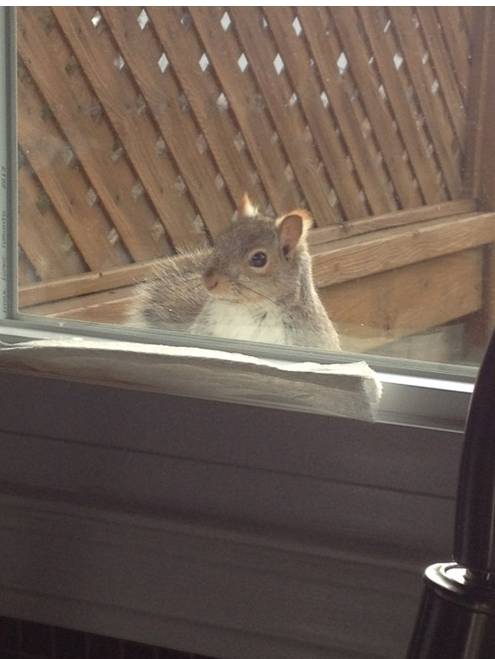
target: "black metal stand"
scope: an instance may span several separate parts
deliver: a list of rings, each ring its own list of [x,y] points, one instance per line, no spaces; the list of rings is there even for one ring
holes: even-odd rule
[[[471,404],[466,429],[458,486],[453,563],[442,563],[429,566],[425,572],[425,588],[407,659],[495,659],[495,336],[494,332],[481,366]]]

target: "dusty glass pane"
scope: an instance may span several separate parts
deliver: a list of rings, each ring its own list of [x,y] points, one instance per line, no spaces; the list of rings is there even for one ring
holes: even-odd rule
[[[493,243],[495,239],[491,107],[495,102],[488,75],[494,55],[487,41],[490,7],[312,7],[242,8],[32,7],[18,9],[19,247],[19,303],[21,313],[58,319],[177,330],[189,333],[333,350],[337,349],[438,362],[477,363],[494,323]]]

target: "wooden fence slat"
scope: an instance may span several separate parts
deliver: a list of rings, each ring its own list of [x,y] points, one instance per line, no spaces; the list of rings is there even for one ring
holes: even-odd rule
[[[328,200],[329,186],[319,170],[318,155],[312,144],[306,141],[304,135],[305,126],[298,106],[289,107],[289,92],[283,85],[282,76],[277,74],[272,63],[275,57],[268,41],[269,34],[265,31],[260,23],[258,14],[250,8],[232,7],[230,10],[233,16],[236,30],[240,38],[244,52],[257,80],[287,153],[294,173],[307,199],[310,208],[317,224],[321,225],[335,222],[333,210]]]
[[[437,77],[440,82],[440,88],[445,98],[449,113],[462,150],[464,150],[465,142],[465,133],[466,113],[463,100],[442,38],[434,8],[419,5],[416,9],[428,47],[428,51],[433,61]]]
[[[325,286],[361,277],[417,262],[495,242],[495,213],[484,213],[437,220],[399,228],[377,231],[372,234],[350,238],[341,245],[337,242],[314,250],[313,265],[317,287]]]
[[[472,19],[471,27],[472,31],[471,72],[469,83],[469,95],[467,105],[467,113],[466,148],[464,184],[465,193],[471,195],[479,200],[481,208],[495,208],[495,196],[492,176],[495,163],[492,146],[495,135],[494,124],[492,118],[492,110],[495,97],[494,88],[491,82],[491,77],[495,60],[494,16],[493,9],[479,7]]]
[[[421,196],[414,186],[410,168],[402,156],[404,148],[401,142],[400,137],[394,130],[392,125],[393,119],[388,113],[384,102],[378,91],[378,86],[372,77],[368,60],[369,54],[365,51],[357,25],[359,18],[352,7],[332,7],[331,12],[342,41],[344,49],[348,57],[350,70],[356,82],[362,100],[388,170],[401,201],[401,205],[405,208],[419,206],[422,202]]]
[[[272,139],[274,130],[265,109],[259,101],[260,97],[249,70],[242,72],[237,62],[239,55],[237,42],[234,37],[232,28],[227,31],[217,29],[224,11],[219,7],[203,7],[195,6],[189,8],[195,26],[205,46],[210,60],[222,84],[226,96],[239,125],[242,136],[252,157],[273,207],[280,214],[301,204],[296,185],[288,183],[285,174],[287,161],[279,143],[273,144]]]
[[[360,189],[354,177],[350,174],[345,161],[347,155],[340,141],[330,114],[323,104],[318,102],[321,91],[321,85],[316,76],[315,67],[311,65],[310,58],[302,40],[294,31],[292,27],[293,14],[289,7],[265,7],[265,12],[279,51],[287,68],[289,77],[303,109],[310,128],[330,177],[334,188],[348,219],[366,216],[368,212],[365,203],[359,196]],[[369,168],[373,167],[375,163],[368,161]]]
[[[160,246],[153,238],[152,230],[156,221],[143,194],[133,198],[132,191],[136,181],[133,173],[122,159],[112,163],[109,150],[108,158],[102,151],[102,145],[112,145],[114,137],[105,121],[92,118],[92,112],[98,111],[88,93],[87,85],[76,69],[71,69],[70,53],[54,27],[52,14],[44,8],[18,8],[18,47],[23,60],[40,89],[47,90],[46,101],[68,139],[94,188],[129,251],[136,260],[149,259],[162,253]]]
[[[473,44],[471,40],[473,36],[473,30],[474,28],[473,23],[475,22],[476,8],[472,6],[461,6],[461,12],[466,28],[467,37],[470,50],[472,49]]]
[[[393,54],[384,38],[383,27],[380,23],[376,8],[361,6],[358,10],[366,27],[366,31],[378,69],[380,73],[386,95],[390,102],[398,126],[405,144],[410,161],[416,178],[427,203],[435,203],[440,201],[444,198],[440,187],[436,182],[437,173],[433,158],[427,150],[427,145],[424,134],[414,117],[411,104],[408,98],[400,77],[394,67]]]
[[[256,199],[263,206],[267,205],[265,191],[258,181],[252,177],[253,167],[247,151],[236,149],[235,142],[238,128],[232,120],[230,112],[219,107],[217,101],[223,90],[218,84],[210,70],[213,65],[205,61],[203,70],[199,63],[204,55],[209,59],[193,29],[184,30],[181,23],[182,8],[149,7],[148,11],[157,34],[171,64],[188,99],[208,145],[212,152],[220,172],[234,199],[240,201],[246,191],[252,200]],[[196,62],[197,66],[191,66],[191,62]],[[185,59],[184,52],[188,54]]]
[[[235,208],[225,191],[218,184],[218,174],[208,152],[199,154],[196,144],[200,132],[187,106],[181,100],[182,92],[172,72],[167,70],[162,74],[158,65],[162,52],[160,45],[155,40],[148,39],[145,52],[143,52],[142,31],[137,21],[138,11],[132,7],[102,7],[102,12],[124,58],[134,76],[149,107],[179,168],[182,177],[212,235],[216,236],[229,224]]]
[[[473,213],[476,209],[476,202],[472,199],[465,199],[414,208],[352,221],[340,226],[325,227],[313,230],[308,234],[308,244],[314,245],[372,232],[381,229],[390,228],[441,218],[445,218],[467,213]]]
[[[135,86],[129,79],[125,67],[119,72],[114,63],[118,55],[109,38],[108,31],[96,30],[91,23],[90,7],[53,7],[53,11],[60,26],[93,88],[109,119],[160,219],[175,246],[183,248],[196,246],[204,242],[194,226],[196,211],[183,194],[179,193],[175,185],[177,174],[170,165],[168,159],[160,156],[155,146],[160,134],[153,125],[148,113],[139,108],[136,102],[137,95]]]
[[[18,121],[19,143],[38,178],[73,240],[90,269],[104,269],[129,261],[125,250],[118,250],[109,242],[109,234],[111,227],[99,204],[88,204],[87,194],[89,186],[79,168],[66,161],[69,145],[59,132],[55,123],[50,115],[46,116],[45,107],[31,80],[27,80],[27,75],[20,75],[17,88],[18,103],[22,108]]]
[[[451,197],[456,199],[462,188],[459,170],[454,160],[451,146],[455,138],[450,126],[444,119],[444,107],[439,101],[438,95],[432,93],[431,82],[427,80],[425,69],[422,60],[422,53],[417,41],[418,30],[415,26],[411,9],[407,7],[395,7],[391,6],[390,11],[402,48],[403,54],[429,129],[432,141],[444,175]]]
[[[495,65],[495,12],[493,8],[484,7],[479,9],[474,26],[477,36],[473,51],[473,69],[471,81],[471,91],[469,107],[469,118],[468,147],[466,161],[466,182],[467,192],[479,200],[480,207],[484,209],[495,210],[495,124],[493,120],[493,109],[495,105],[495,87],[492,82],[492,78]]]
[[[19,243],[39,277],[44,280],[57,279],[85,271],[87,267],[77,251],[72,248],[72,241],[54,212],[44,192],[24,165],[19,170],[19,213],[21,220],[19,224]]]
[[[466,102],[469,90],[469,81],[470,69],[469,64],[470,46],[467,35],[463,28],[463,24],[462,17],[460,13],[460,7],[452,6],[437,6],[436,9],[446,42],[448,51],[452,59],[455,73],[460,89],[461,94]]]
[[[333,38],[326,33],[326,16],[321,8],[310,8],[300,6],[299,11],[305,33],[331,107],[336,116],[339,127],[369,204],[373,213],[383,213],[397,209],[395,203],[387,190],[383,178],[378,175],[376,161],[371,160],[371,155],[363,139],[360,123],[356,116],[355,107],[345,88],[337,67],[337,62],[340,52]]]
[[[329,111],[320,100],[322,89],[317,71],[301,36],[296,34],[292,25],[294,15],[290,7],[265,7],[264,10],[278,50],[282,57],[290,80],[301,106],[338,198],[346,214],[348,220],[368,215],[369,211],[355,176],[350,172],[346,161],[349,156],[339,135],[339,130]],[[362,157],[368,160],[368,166],[374,177],[376,166],[361,139],[357,147]],[[377,177],[376,183],[382,187],[383,182]]]

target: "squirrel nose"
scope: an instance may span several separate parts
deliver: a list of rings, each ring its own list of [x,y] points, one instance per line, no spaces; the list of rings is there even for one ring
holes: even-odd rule
[[[203,280],[205,285],[208,290],[212,290],[217,287],[219,281],[218,277],[213,269],[210,269],[205,272],[203,276]]]

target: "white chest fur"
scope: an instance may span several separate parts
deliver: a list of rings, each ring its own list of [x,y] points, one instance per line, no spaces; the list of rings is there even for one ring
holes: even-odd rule
[[[250,306],[232,303],[220,300],[211,300],[205,306],[196,319],[191,328],[193,333],[226,338],[280,344],[287,344],[287,337],[280,311],[271,302],[266,305]]]

